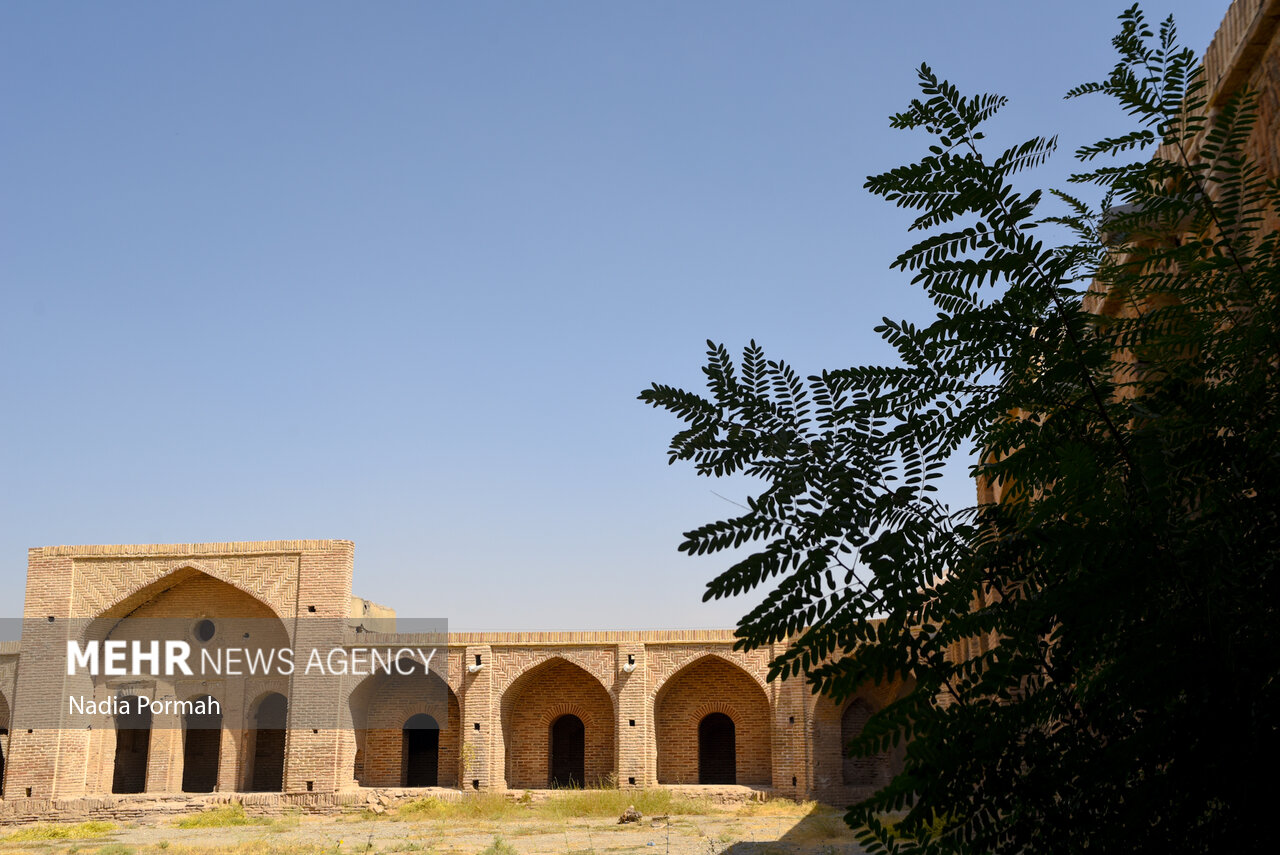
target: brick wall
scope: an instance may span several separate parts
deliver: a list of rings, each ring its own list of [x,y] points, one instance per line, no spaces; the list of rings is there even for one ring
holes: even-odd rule
[[[867,713],[877,711],[905,693],[906,686],[899,682],[864,687],[856,696],[839,705],[827,698],[813,698],[809,743],[812,747],[812,796],[834,804],[850,804],[869,795],[901,769],[905,750],[904,745],[879,757],[861,758],[847,758],[845,736],[856,736],[860,727],[849,733],[846,726],[859,717],[856,712],[847,716],[851,707],[860,708]]]
[[[839,764],[839,745],[830,744],[830,731],[803,683],[765,683],[766,666],[776,650],[735,651],[730,631],[451,634],[431,673],[363,678],[265,677],[231,685],[219,680],[87,680],[85,691],[99,700],[126,689],[191,697],[208,693],[223,705],[223,726],[218,741],[217,793],[242,792],[253,787],[256,703],[272,692],[287,697],[290,724],[285,743],[284,791],[328,793],[365,787],[399,787],[404,779],[404,724],[413,715],[426,712],[442,725],[437,758],[439,786],[464,789],[543,788],[550,781],[551,727],[559,716],[576,715],[584,725],[584,776],[588,785],[646,786],[696,783],[698,776],[697,724],[709,713],[722,712],[734,721],[736,781],[802,798],[818,784],[829,761]],[[63,677],[65,639],[76,632],[67,616],[84,619],[89,631],[102,635],[122,617],[213,619],[218,632],[208,645],[394,647],[428,643],[416,636],[355,632],[346,626],[354,552],[345,540],[109,547],[58,547],[30,551],[25,635],[17,651],[0,650],[0,693],[10,702],[13,734],[6,755],[9,799],[32,790],[32,802],[110,793],[115,767],[116,732],[113,721],[73,722],[60,708],[73,684]],[[182,721],[155,719],[149,739],[144,783],[148,794],[175,793],[182,787],[184,759]],[[314,727],[316,710],[332,715],[334,727]],[[247,642],[238,621],[256,621]]]
[[[0,799],[4,793],[4,766],[8,756],[8,732],[10,716],[9,703],[4,693],[0,691]]]
[[[1270,178],[1280,177],[1280,0],[1235,0],[1228,9],[1219,28],[1204,57],[1204,67],[1210,107],[1218,109],[1244,86],[1257,94],[1258,118],[1246,149],[1249,156]],[[1273,231],[1280,227],[1280,222],[1272,215],[1263,226]]]
[[[356,778],[362,787],[401,787],[405,778],[403,728],[413,715],[428,714],[440,725],[438,759],[438,786],[456,788],[461,780],[461,720],[458,698],[437,674],[425,679],[419,663],[414,674],[369,677],[378,684],[370,697],[367,728],[358,734],[362,768]]]
[[[508,788],[546,788],[550,783],[551,731],[553,723],[562,715],[575,715],[583,722],[585,733],[585,784],[593,787],[616,782],[616,751],[613,701],[597,677],[557,656],[531,669],[514,682],[504,696],[502,730],[506,759],[505,777]]]
[[[738,666],[716,656],[705,656],[686,667],[669,679],[658,693],[654,706],[658,782],[666,784],[698,784],[698,724],[708,713],[719,712],[728,715],[735,725],[737,784],[772,785],[772,731],[769,699],[758,683]]]
[[[289,639],[300,611],[299,578],[307,577],[304,593],[344,622],[349,604],[353,547],[347,541],[277,541],[256,543],[51,547],[29,550],[29,566],[8,769],[9,795],[30,793],[36,799],[109,791],[116,745],[111,721],[73,722],[65,700],[71,694],[97,698],[116,694],[110,680],[65,676],[66,641],[86,633],[102,637],[124,616],[281,619],[276,639],[259,638],[263,646]],[[152,730],[145,785],[153,791],[172,791],[181,787],[181,722],[157,722]],[[299,738],[290,758],[301,790],[308,779],[329,790],[337,786],[336,734],[322,730]],[[243,787],[236,770],[243,767],[245,745],[230,723],[222,744],[231,755],[220,766],[220,787]],[[177,698],[208,690],[216,696],[222,687],[211,685],[188,686],[152,680],[136,688]],[[295,679],[281,687],[288,694],[302,693],[314,705],[336,705],[339,697],[322,686],[312,691],[309,680]],[[243,698],[222,697],[235,723],[243,713]],[[250,646],[237,637],[236,646]]]

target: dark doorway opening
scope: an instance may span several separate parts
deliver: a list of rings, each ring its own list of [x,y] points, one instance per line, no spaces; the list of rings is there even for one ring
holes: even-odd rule
[[[5,749],[5,738],[8,734],[7,728],[0,728],[0,798],[3,798],[4,792],[4,781],[5,759],[4,751]]]
[[[287,702],[284,696],[278,693],[270,693],[261,700],[254,715],[254,732],[252,765],[249,790],[257,792],[279,792],[283,790],[283,781],[287,711]]]
[[[205,713],[192,713],[184,715],[182,792],[206,793],[215,791],[218,777],[222,720],[221,707],[208,695],[192,700],[197,704],[204,704]]]
[[[406,721],[402,734],[404,747],[402,785],[409,787],[433,787],[438,785],[439,725],[432,716],[425,714],[416,714]]]
[[[736,738],[734,721],[727,715],[719,712],[707,714],[698,725],[698,746],[699,784],[736,784]]]
[[[583,787],[585,778],[585,728],[580,718],[571,714],[561,716],[554,721],[551,728],[551,757],[549,782],[551,787]]]
[[[122,696],[119,701],[122,712],[115,717],[116,739],[112,787],[112,792],[118,794],[141,793],[145,791],[152,717],[149,706],[138,709],[140,705],[138,697]]]

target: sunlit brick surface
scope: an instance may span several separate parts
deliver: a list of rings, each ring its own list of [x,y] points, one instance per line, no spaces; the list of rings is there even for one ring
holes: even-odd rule
[[[586,786],[638,787],[699,782],[698,724],[708,713],[723,713],[733,721],[735,783],[802,798],[830,788],[824,770],[841,768],[839,735],[814,717],[840,719],[798,681],[769,683],[764,679],[775,648],[735,652],[730,631],[448,634],[426,675],[420,665],[405,675],[268,675],[239,679],[65,676],[65,641],[79,631],[147,641],[137,618],[175,620],[195,647],[235,646],[398,650],[428,643],[418,636],[394,633],[394,611],[351,597],[354,549],[347,541],[275,541],[252,543],[58,547],[30,550],[23,641],[0,645],[0,718],[5,797],[0,818],[55,799],[105,795],[122,786],[151,794],[179,792],[185,782],[222,793],[249,791],[275,780],[286,794],[320,794],[403,786],[426,757],[438,787],[487,790],[546,788],[552,780],[552,726],[561,716],[574,715],[583,723],[581,768]],[[62,708],[70,691],[99,700],[140,692],[183,699],[211,696],[221,704],[222,726],[216,736],[187,739],[182,718],[156,716],[148,732],[117,742],[117,720],[104,716],[95,726],[67,726]],[[405,723],[426,713],[440,728],[411,761],[404,736]],[[288,730],[283,737],[258,720],[263,702],[278,694],[287,705]],[[898,689],[889,687],[864,693],[880,704]],[[887,777],[887,766],[868,770],[868,780]],[[213,637],[200,639],[202,620],[210,621]]]

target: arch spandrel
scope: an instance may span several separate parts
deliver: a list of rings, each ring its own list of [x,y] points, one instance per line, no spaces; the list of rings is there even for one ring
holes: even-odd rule
[[[759,649],[746,653],[726,648],[719,650],[709,650],[704,646],[675,647],[653,646],[646,653],[648,669],[648,692],[650,700],[655,699],[671,679],[687,668],[708,657],[718,659],[741,670],[759,686],[773,705],[773,693],[766,677],[771,656],[768,650]]]
[[[283,621],[269,605],[235,585],[188,566],[176,570],[133,594],[93,620],[83,621],[77,631],[85,641],[110,639],[130,641],[186,640],[195,655],[231,648],[249,651],[274,651],[291,646],[290,623]],[[208,637],[200,638],[201,625],[208,625]]]
[[[563,648],[504,648],[493,650],[493,675],[491,685],[496,696],[503,697],[520,678],[554,661],[563,661],[576,666],[594,677],[611,699],[616,698],[617,682],[617,655],[612,648],[581,649]]]
[[[182,581],[188,574],[198,572],[227,583],[266,605],[283,621],[295,617],[299,574],[299,557],[296,553],[275,555],[232,556],[209,559],[140,558],[134,559],[77,558],[73,564],[71,618],[122,617],[163,590]]]
[[[465,650],[455,648],[447,651],[445,661],[447,665],[445,677],[450,689],[456,695],[462,694],[465,674],[464,662]]]

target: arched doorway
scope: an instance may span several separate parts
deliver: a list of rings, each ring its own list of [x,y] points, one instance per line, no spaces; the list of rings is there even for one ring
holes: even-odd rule
[[[251,768],[249,779],[249,790],[257,792],[279,792],[283,790],[283,781],[287,711],[287,699],[281,694],[273,692],[264,696],[258,703],[253,716],[253,730]]]
[[[654,725],[657,780],[659,784],[728,783],[765,788],[773,783],[771,702],[758,681],[740,665],[713,653],[690,662],[659,685],[654,697]]]
[[[733,721],[727,714],[714,712],[705,716],[698,724],[698,771],[700,784],[736,784],[736,729]]]
[[[501,748],[506,787],[512,789],[539,789],[551,786],[602,787],[617,775],[617,750],[614,700],[599,677],[580,666],[553,655],[522,673],[503,692],[501,704],[502,738]]]
[[[142,705],[137,697],[121,696],[117,699],[122,713],[115,715],[116,740],[112,784],[112,793],[119,794],[141,793],[145,791],[152,721],[151,709]]]
[[[222,720],[221,707],[210,695],[193,698],[194,709],[183,716],[183,761],[182,792],[206,793],[215,791],[218,777]]]
[[[402,741],[404,754],[402,767],[404,771],[402,785],[408,787],[433,787],[438,785],[440,730],[438,722],[432,716],[425,714],[415,714],[406,721],[402,733]]]
[[[462,767],[462,735],[460,706],[456,695],[439,673],[425,669],[422,662],[402,658],[387,672],[379,671],[361,681],[351,693],[348,702],[355,739],[353,776],[360,787],[434,786],[452,788],[460,786]]]
[[[842,767],[842,779],[845,784],[867,786],[875,783],[877,761],[875,759],[861,756],[850,756],[849,751],[849,744],[861,734],[872,713],[871,709],[867,702],[859,698],[850,703],[845,709],[841,717],[841,745],[843,750]]]
[[[549,785],[554,788],[559,787],[580,788],[584,786],[585,776],[585,728],[581,718],[572,714],[566,714],[558,717],[551,725],[550,746],[551,751]]]

